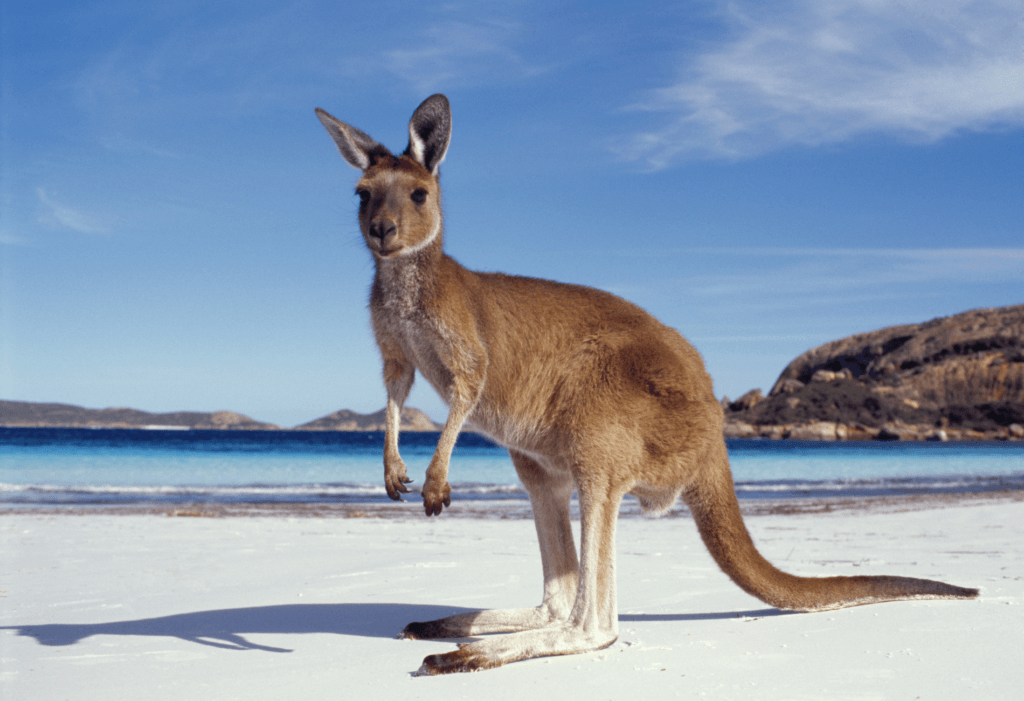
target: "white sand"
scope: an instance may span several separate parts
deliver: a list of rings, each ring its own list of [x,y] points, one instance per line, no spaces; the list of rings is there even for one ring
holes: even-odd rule
[[[431,678],[410,676],[426,654],[453,649],[454,643],[395,640],[404,624],[470,608],[536,605],[541,591],[539,557],[531,520],[238,517],[213,519],[157,516],[0,516],[0,696],[5,700],[263,699],[516,698],[647,699],[705,697],[720,699],[1017,699],[1024,686],[1024,502],[989,500],[901,513],[869,511],[748,517],[748,525],[765,555],[786,570],[807,575],[883,573],[933,578],[982,589],[980,601],[891,603],[819,614],[780,614],[740,591],[715,568],[688,518],[628,519],[620,523],[618,574],[621,636],[610,649],[582,655],[526,661],[483,673]]]

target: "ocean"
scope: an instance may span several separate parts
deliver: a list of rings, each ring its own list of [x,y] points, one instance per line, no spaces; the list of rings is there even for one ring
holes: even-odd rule
[[[230,431],[0,428],[0,504],[9,507],[164,504],[317,503],[388,503],[382,480],[383,432]],[[887,443],[875,442],[835,443],[729,439],[730,461],[739,498],[747,499],[926,494],[1024,489],[1024,443]],[[506,451],[475,434],[462,434],[455,449],[449,475],[454,500],[526,499]],[[401,435],[401,449],[414,490],[420,486],[439,434],[407,432]]]

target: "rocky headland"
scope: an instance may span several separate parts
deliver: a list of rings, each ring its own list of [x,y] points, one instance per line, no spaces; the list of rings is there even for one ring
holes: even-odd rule
[[[722,399],[726,417],[726,436],[826,440],[1024,440],[1024,305],[1001,308],[975,310],[918,324],[901,325],[856,335],[814,348],[797,357],[785,368],[766,397],[760,389],[752,390],[736,400]]]

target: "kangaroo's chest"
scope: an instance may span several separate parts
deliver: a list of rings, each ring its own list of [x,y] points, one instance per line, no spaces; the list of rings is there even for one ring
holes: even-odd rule
[[[459,342],[457,336],[443,318],[424,306],[419,298],[419,291],[413,280],[400,279],[391,281],[390,285],[375,287],[370,304],[377,341],[384,353],[390,349],[397,350],[433,387],[447,401],[453,375],[443,360]]]
[[[419,372],[435,385],[448,379],[443,371],[445,364],[441,359],[444,355],[443,342],[444,335],[434,320],[429,318],[400,319],[393,332],[399,339],[399,343],[409,360],[413,362]]]

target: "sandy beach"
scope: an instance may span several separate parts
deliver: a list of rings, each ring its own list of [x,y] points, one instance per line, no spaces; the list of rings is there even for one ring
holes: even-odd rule
[[[627,517],[620,522],[618,541],[620,638],[611,648],[590,654],[526,661],[479,674],[429,678],[412,676],[425,655],[454,648],[451,641],[407,641],[394,638],[406,623],[470,609],[537,605],[542,588],[533,524],[518,507],[509,507],[504,519],[458,509],[428,521],[415,504],[383,510],[185,509],[180,510],[0,513],[0,697],[10,701],[58,699],[154,699],[409,698],[420,697],[518,699],[534,694],[594,699],[647,698],[784,699],[1017,699],[1024,681],[1024,500],[1018,493],[921,499],[900,498],[747,506],[747,524],[764,555],[784,569],[803,575],[894,574],[938,579],[981,589],[981,600],[890,603],[816,614],[790,614],[771,609],[739,590],[716,569],[685,512],[658,519]]]

